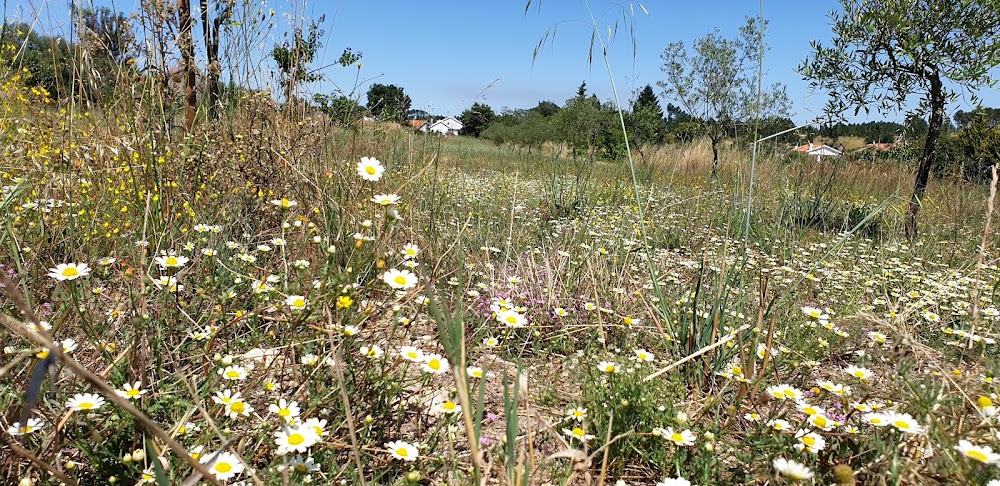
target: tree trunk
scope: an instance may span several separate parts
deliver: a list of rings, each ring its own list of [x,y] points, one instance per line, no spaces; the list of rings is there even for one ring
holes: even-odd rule
[[[944,118],[945,95],[942,82],[936,70],[930,77],[930,91],[929,95],[930,111],[928,122],[928,130],[919,166],[917,171],[912,195],[906,215],[905,230],[907,240],[911,242],[917,237],[917,216],[928,182],[930,170],[933,164]]]
[[[712,167],[711,180],[715,180],[717,177],[719,163],[718,148],[718,144],[719,138],[710,134],[711,146],[713,154],[713,160]]]
[[[209,109],[209,117],[213,120],[218,119],[219,90],[219,74],[221,70],[218,53],[219,45],[218,31],[221,24],[228,14],[224,12],[217,17],[214,22],[209,22],[209,0],[200,0],[201,15],[206,58],[207,90]],[[226,12],[230,11],[228,6]]]
[[[191,0],[178,0],[178,11],[180,22],[180,33],[178,41],[184,64],[185,76],[186,109],[185,116],[185,128],[188,132],[192,131],[195,116],[197,101],[196,86],[196,77],[194,59],[194,47],[192,31]]]

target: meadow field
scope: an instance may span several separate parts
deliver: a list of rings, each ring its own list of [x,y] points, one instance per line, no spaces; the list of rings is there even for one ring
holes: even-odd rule
[[[997,484],[996,338],[1000,304],[996,224],[989,228],[995,187],[933,179],[920,212],[920,234],[908,243],[901,234],[913,176],[911,163],[817,160],[788,156],[777,146],[764,146],[752,179],[747,145],[724,144],[718,179],[710,180],[711,151],[705,140],[659,147],[630,162],[575,159],[557,146],[524,149],[478,139],[418,134],[392,123],[359,123],[345,128],[287,112],[250,94],[220,123],[199,123],[191,133],[162,125],[164,115],[141,103],[112,111],[60,104],[15,73],[0,85],[0,206],[1,436],[0,475],[3,484],[499,484],[520,485],[843,484]]]

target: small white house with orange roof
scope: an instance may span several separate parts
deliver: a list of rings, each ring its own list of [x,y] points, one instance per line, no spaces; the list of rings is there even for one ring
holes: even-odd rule
[[[809,156],[815,156],[818,162],[823,157],[838,157],[842,156],[842,152],[834,148],[824,144],[817,144],[810,143],[793,148],[793,151]]]
[[[420,131],[448,135],[458,135],[464,125],[460,121],[453,117],[448,117],[431,123],[426,123],[419,128]]]

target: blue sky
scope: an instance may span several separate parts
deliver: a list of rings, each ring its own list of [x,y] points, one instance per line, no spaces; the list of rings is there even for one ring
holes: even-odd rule
[[[402,86],[417,108],[441,115],[456,115],[476,101],[488,104],[498,111],[503,107],[528,108],[545,99],[561,104],[573,95],[582,81],[602,100],[611,100],[612,92],[607,69],[599,57],[588,63],[589,44],[593,28],[583,0],[534,0],[526,13],[526,0],[439,0],[427,2],[402,1],[316,0],[302,5],[302,1],[269,0],[266,7],[275,9],[277,25],[267,42],[279,42],[289,20],[281,14],[296,11],[313,18],[326,15],[324,45],[316,65],[333,64],[345,46],[364,53],[361,80]],[[680,40],[687,43],[718,28],[726,35],[735,36],[746,17],[758,14],[758,2],[747,0],[652,1],[640,4],[593,0],[591,4],[603,34],[618,21],[619,29],[609,48],[609,61],[623,104],[641,87],[662,79],[660,54],[669,42]],[[771,48],[765,59],[765,83],[784,82],[793,105],[793,120],[800,124],[812,120],[821,110],[826,96],[811,92],[794,68],[810,53],[809,41],[830,39],[828,11],[839,7],[837,0],[765,0],[764,16],[770,21],[767,40]],[[28,17],[41,6],[40,25],[56,29],[65,24],[66,1],[19,0],[8,5],[8,17]],[[312,93],[329,93],[338,88],[349,91],[354,87],[358,69],[336,67],[325,70],[326,80],[305,88]],[[628,19],[635,32],[635,49],[630,35],[621,22],[623,12],[631,6],[635,16]],[[1000,94],[990,91],[981,93],[985,105],[1000,106]],[[138,0],[114,1],[115,8],[128,12],[137,7]],[[556,35],[532,58],[539,41],[554,28]],[[902,120],[902,114],[872,115],[855,118]],[[970,107],[960,101],[949,107],[949,113]],[[111,5],[112,1],[95,1],[99,5]],[[366,84],[357,89],[362,93],[368,89]]]

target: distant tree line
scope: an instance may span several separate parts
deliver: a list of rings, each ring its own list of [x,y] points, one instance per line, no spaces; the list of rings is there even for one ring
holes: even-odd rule
[[[586,83],[582,83],[574,96],[566,100],[561,106],[551,101],[540,101],[534,108],[522,109],[502,108],[498,114],[488,105],[476,103],[458,117],[463,124],[462,135],[486,138],[498,146],[523,147],[530,151],[537,149],[547,142],[562,143],[568,146],[573,157],[598,158],[616,160],[625,156],[625,142],[617,109],[612,102],[601,102],[596,95],[588,94]],[[649,148],[659,145],[692,141],[704,134],[706,120],[694,116],[678,106],[668,102],[664,111],[652,87],[646,84],[637,94],[624,113],[629,142],[640,157],[646,156]],[[761,133],[772,133],[794,127],[790,118],[772,117],[761,122]],[[722,128],[727,136],[746,138],[747,123],[735,123]],[[793,140],[795,135],[788,135],[785,140]]]
[[[939,153],[932,168],[934,174],[939,177],[950,176],[959,177],[969,182],[988,183],[991,179],[991,167],[996,164],[1000,164],[1000,109],[983,107],[968,112],[958,111],[954,116],[957,133],[943,134],[938,141]]]

